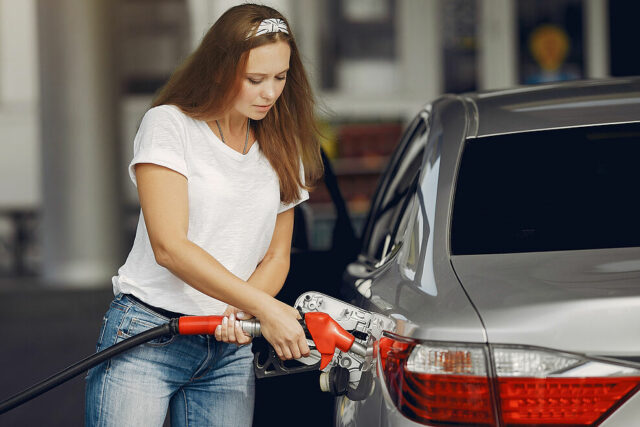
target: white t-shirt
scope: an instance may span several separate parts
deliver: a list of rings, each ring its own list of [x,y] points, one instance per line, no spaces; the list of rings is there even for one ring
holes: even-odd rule
[[[163,105],[151,109],[145,114],[134,141],[134,156],[129,166],[129,173],[133,183],[137,185],[134,165],[140,163],[154,163],[174,170],[187,177],[189,212],[188,239],[201,247],[240,279],[247,280],[263,258],[270,244],[278,214],[307,199],[309,194],[301,188],[301,199],[294,203],[285,205],[280,202],[279,178],[255,141],[246,155],[237,152],[218,139],[205,122],[191,118],[175,106]],[[141,210],[134,243],[126,261],[113,279],[114,293],[133,294],[150,305],[176,312],[193,315],[215,315],[224,313],[227,304],[202,293],[187,284],[156,262],[150,243],[143,215]]]

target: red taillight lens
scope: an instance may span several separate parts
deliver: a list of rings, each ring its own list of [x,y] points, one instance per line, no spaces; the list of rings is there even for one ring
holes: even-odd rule
[[[380,357],[380,361],[390,398],[404,415],[413,420],[424,424],[443,423],[454,423],[472,425],[494,425],[494,419],[489,381],[486,372],[484,357],[478,357],[478,350],[482,354],[484,350],[477,348],[473,349],[476,353],[474,358],[467,349],[435,347],[426,347],[415,342],[384,337],[380,340],[378,349]],[[482,375],[465,375],[471,369],[479,369],[470,365],[472,359],[481,364]],[[436,369],[422,370],[426,357]],[[436,373],[439,369],[442,373]]]
[[[640,380],[640,371],[629,367],[598,361],[577,355],[542,349],[507,346],[496,346],[492,348],[497,377],[502,417],[505,425],[579,425],[590,426],[595,425],[608,416],[622,403],[636,391]]]
[[[513,426],[558,425],[576,425],[593,426],[605,419],[640,388],[640,370],[569,354],[547,350],[505,346],[492,348],[496,379],[490,379],[487,368],[487,350],[484,346],[416,341],[390,334],[378,342],[379,369],[385,380],[390,398],[401,412],[410,419],[424,424],[493,425],[497,422],[492,407],[499,406],[502,425]],[[491,390],[491,381],[496,383],[499,404],[494,405]]]
[[[519,425],[544,424],[561,425],[566,424],[591,426],[601,418],[605,417],[635,389],[640,381],[639,377],[627,377],[625,378],[503,378],[498,380],[500,392],[502,416],[504,421],[507,425]]]

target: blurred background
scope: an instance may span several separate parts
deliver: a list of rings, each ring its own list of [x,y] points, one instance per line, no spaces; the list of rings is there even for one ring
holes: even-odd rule
[[[207,29],[226,9],[242,1],[221,0],[0,0],[0,291],[2,331],[0,337],[0,400],[93,351],[100,320],[111,297],[111,280],[130,249],[139,212],[136,192],[126,173],[137,126],[157,90],[200,41]],[[261,2],[276,8],[288,16],[318,101],[317,117],[323,133],[323,146],[330,159],[356,231],[360,231],[379,177],[405,125],[422,105],[442,94],[497,89],[554,81],[640,74],[640,57],[636,54],[638,3],[624,0],[273,0]],[[0,425],[81,425],[83,379],[78,380],[0,418]],[[320,250],[330,248],[336,213],[327,191],[320,186],[305,206],[307,248]]]

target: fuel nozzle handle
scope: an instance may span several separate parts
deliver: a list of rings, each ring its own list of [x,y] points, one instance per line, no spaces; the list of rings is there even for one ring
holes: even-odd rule
[[[183,316],[178,319],[178,334],[183,335],[214,335],[216,327],[222,324],[223,316]],[[254,318],[252,319],[239,321],[241,329],[250,336],[255,338],[261,336],[260,324],[258,320]]]
[[[326,313],[322,312],[307,312],[304,317],[307,328],[316,346],[316,348],[321,354],[321,362],[320,369],[323,369],[332,361],[336,347],[344,353],[351,352],[366,357],[366,347],[355,341],[355,337],[347,331],[337,322]]]

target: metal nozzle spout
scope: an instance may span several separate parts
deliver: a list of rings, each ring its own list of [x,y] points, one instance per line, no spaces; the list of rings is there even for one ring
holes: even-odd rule
[[[361,344],[356,341],[354,341],[349,351],[354,353],[363,357],[367,357],[367,347]]]
[[[255,338],[257,337],[261,337],[261,331],[260,324],[259,320],[254,318],[249,320],[241,321],[240,322],[241,329],[250,336]]]

